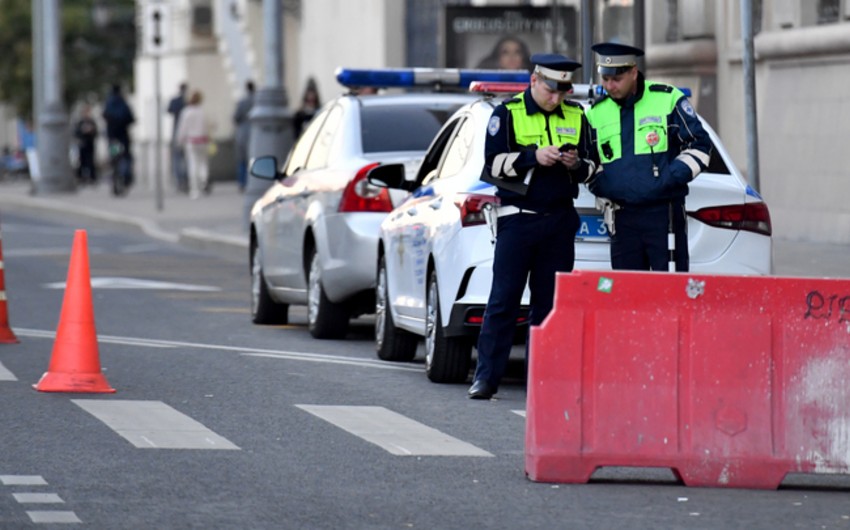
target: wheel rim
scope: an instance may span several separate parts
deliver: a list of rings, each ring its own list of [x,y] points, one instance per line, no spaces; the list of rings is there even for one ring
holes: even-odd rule
[[[255,246],[251,256],[251,305],[252,315],[256,315],[259,307],[260,293],[262,277],[262,269],[259,257],[260,252],[258,247]]]
[[[386,280],[386,270],[382,260],[379,268],[376,292],[376,303],[375,326],[376,345],[379,350],[383,347],[386,320],[387,303]]]
[[[429,284],[426,305],[426,334],[425,339],[426,361],[426,367],[430,367],[433,361],[436,339],[437,319],[438,307],[437,309],[438,300],[437,285],[436,278],[433,276]]]
[[[308,320],[311,325],[315,324],[317,320],[319,308],[321,292],[321,281],[318,254],[314,253],[311,262],[308,281]]]

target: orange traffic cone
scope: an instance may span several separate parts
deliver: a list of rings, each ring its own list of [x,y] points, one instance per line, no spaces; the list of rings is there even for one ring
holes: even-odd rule
[[[4,264],[2,252],[2,234],[0,234],[0,343],[18,343],[19,341],[9,326],[7,306],[7,300],[5,291],[4,268]]]
[[[94,318],[86,232],[78,229],[75,233],[65,291],[58,327],[48,370],[33,387],[39,392],[115,393],[115,389],[111,388],[101,372]]]

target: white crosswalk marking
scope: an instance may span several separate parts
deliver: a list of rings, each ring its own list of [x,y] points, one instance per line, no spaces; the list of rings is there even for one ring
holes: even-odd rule
[[[238,446],[208,429],[202,424],[159,401],[75,399],[71,401],[102,421],[117,433],[139,448],[170,449],[202,449],[239,450]]]
[[[491,453],[382,407],[372,406],[347,406],[295,405],[300,408],[369,442],[379,446],[394,455],[407,456],[466,456],[493,457]]]
[[[57,494],[53,493],[13,493],[13,496],[18,503],[25,504],[31,503],[34,504],[50,504],[54,503],[61,504],[65,502]]]
[[[24,485],[28,486],[47,485],[46,481],[42,476],[36,475],[0,475],[0,483],[7,486],[13,486]]]
[[[82,522],[73,511],[26,511],[27,514],[33,523],[53,524],[74,523],[80,523]]]
[[[15,375],[7,369],[0,362],[0,381],[18,381]]]

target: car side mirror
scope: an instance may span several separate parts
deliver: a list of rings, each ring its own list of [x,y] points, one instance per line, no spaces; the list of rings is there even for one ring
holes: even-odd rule
[[[278,168],[278,163],[275,156],[262,156],[252,160],[250,167],[250,175],[266,180],[273,180],[277,179],[279,175]]]
[[[416,181],[407,180],[405,168],[403,164],[387,164],[377,166],[373,168],[368,172],[367,177],[368,182],[378,187],[404,190],[411,191],[417,187]]]

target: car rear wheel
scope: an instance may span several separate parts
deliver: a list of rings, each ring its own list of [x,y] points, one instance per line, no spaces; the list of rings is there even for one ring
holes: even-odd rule
[[[322,286],[321,272],[318,252],[314,249],[312,253],[308,275],[308,329],[313,337],[319,339],[339,339],[344,338],[348,331],[349,315],[347,308],[342,304],[333,303],[328,299]]]
[[[394,323],[389,305],[389,299],[385,258],[381,256],[379,263],[376,292],[376,305],[375,330],[377,354],[380,359],[390,361],[408,362],[414,359],[418,343],[418,337],[410,332],[397,328]]]
[[[432,271],[429,278],[426,306],[426,336],[425,340],[426,354],[426,374],[429,380],[436,383],[463,383],[468,379],[471,363],[472,341],[465,337],[446,337],[441,322],[441,316],[438,285],[436,271]]]
[[[263,273],[262,266],[261,251],[256,242],[252,242],[250,256],[251,260],[251,315],[253,324],[288,324],[288,304],[277,303],[271,297]]]

